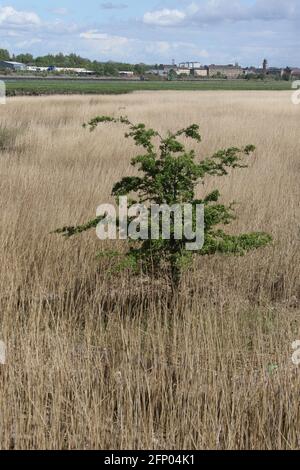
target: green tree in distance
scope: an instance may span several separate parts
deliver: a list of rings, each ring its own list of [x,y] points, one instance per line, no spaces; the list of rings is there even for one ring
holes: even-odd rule
[[[25,54],[20,54],[15,57],[16,61],[29,65],[34,63],[34,59],[32,54],[27,53]]]
[[[10,59],[10,54],[8,50],[4,49],[0,49],[0,60],[9,61]]]

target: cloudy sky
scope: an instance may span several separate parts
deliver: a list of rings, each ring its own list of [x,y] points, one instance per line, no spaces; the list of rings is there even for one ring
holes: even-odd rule
[[[7,48],[13,53],[30,52],[36,55],[60,52],[67,53],[74,52],[92,59],[155,63],[169,63],[174,59],[178,62],[190,60],[197,60],[204,64],[238,62],[242,65],[259,65],[265,56],[272,66],[300,65],[300,0],[112,0],[41,0],[10,0],[6,3],[0,1],[0,48]]]

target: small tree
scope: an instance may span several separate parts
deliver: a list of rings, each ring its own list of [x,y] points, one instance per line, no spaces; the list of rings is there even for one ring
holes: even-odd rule
[[[291,79],[291,75],[292,71],[289,67],[286,67],[283,72],[282,75],[282,79],[286,81],[289,81]]]
[[[229,235],[220,227],[228,224],[235,218],[232,204],[227,206],[219,202],[220,194],[218,190],[213,191],[201,200],[195,198],[196,186],[208,175],[222,176],[227,175],[230,169],[243,168],[248,167],[242,160],[248,157],[256,149],[252,144],[242,148],[233,147],[218,151],[211,157],[197,162],[195,151],[186,149],[179,137],[185,137],[200,143],[199,126],[195,124],[163,137],[158,132],[151,128],[147,129],[143,123],[134,125],[126,118],[122,117],[118,119],[106,116],[100,116],[91,120],[87,125],[93,132],[100,123],[122,123],[129,127],[129,132],[125,134],[125,138],[133,138],[137,146],[144,149],[144,153],[132,158],[132,166],[138,169],[140,176],[125,177],[114,185],[112,194],[118,200],[120,196],[127,196],[131,197],[129,205],[139,204],[176,205],[191,204],[194,210],[199,204],[203,204],[205,208],[205,238],[203,247],[197,252],[191,252],[186,249],[187,240],[184,235],[179,241],[175,236],[175,219],[171,220],[171,228],[170,239],[166,240],[161,236],[155,240],[150,237],[146,240],[131,240],[128,251],[123,255],[115,254],[123,257],[122,266],[129,266],[133,269],[142,270],[153,276],[157,276],[163,267],[167,268],[170,274],[172,287],[176,289],[179,283],[183,267],[190,264],[194,254],[211,255],[216,253],[237,254],[243,254],[250,250],[265,246],[271,242],[271,236],[265,233],[253,233],[238,235]],[[65,227],[55,231],[67,237],[76,235],[96,227],[103,218],[98,217],[81,226]],[[193,211],[193,225],[197,222]],[[149,232],[151,229],[151,220],[149,220]]]
[[[168,79],[169,81],[173,81],[177,80],[178,76],[175,70],[173,69],[171,69],[168,74]]]
[[[9,61],[10,59],[10,54],[8,50],[4,49],[0,49],[0,60]]]

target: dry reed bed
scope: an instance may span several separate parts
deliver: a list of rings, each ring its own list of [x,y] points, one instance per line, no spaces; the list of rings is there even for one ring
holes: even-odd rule
[[[291,343],[300,337],[299,310],[299,121],[300,107],[292,106],[289,92],[154,92],[120,96],[15,98],[0,108],[0,193],[1,215],[0,248],[0,337],[8,344],[8,364],[0,369],[0,448],[35,449],[110,448],[189,449],[300,448],[299,399],[300,371],[291,362]],[[131,120],[144,122],[162,131],[173,130],[195,122],[200,123],[203,139],[199,152],[201,158],[224,146],[254,143],[258,149],[247,170],[236,171],[224,179],[211,178],[200,192],[219,187],[226,202],[237,200],[238,220],[230,227],[234,231],[266,230],[274,236],[274,246],[239,258],[216,257],[199,259],[184,277],[179,296],[170,313],[168,290],[163,280],[151,285],[144,280],[131,278],[127,273],[112,277],[108,273],[109,262],[96,260],[94,255],[101,245],[94,233],[67,242],[48,233],[61,225],[87,221],[100,203],[110,201],[111,184],[130,171],[130,158],[138,152],[132,142],[123,140],[123,127],[110,125],[91,134],[80,127],[82,123],[98,114],[127,114]]]

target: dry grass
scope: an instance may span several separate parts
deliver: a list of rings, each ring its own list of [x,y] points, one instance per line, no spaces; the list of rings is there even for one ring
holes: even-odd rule
[[[300,337],[299,280],[299,152],[299,107],[291,105],[289,92],[195,92],[143,93],[125,96],[85,97],[16,98],[1,107],[0,186],[1,221],[0,240],[0,336],[8,345],[8,363],[0,368],[0,448],[5,449],[127,449],[279,449],[300,448],[299,409],[300,370],[291,363],[291,343]],[[109,126],[92,134],[81,128],[82,122],[96,114],[128,114],[131,120],[145,122],[165,131],[196,122],[200,123],[204,140],[200,156],[204,156],[223,146],[256,144],[257,152],[248,170],[237,171],[224,179],[211,179],[204,189],[220,187],[225,201],[237,200],[239,220],[231,227],[233,231],[267,230],[275,237],[274,245],[241,258],[214,257],[198,260],[184,278],[178,299],[170,313],[168,291],[161,282],[150,286],[125,274],[113,279],[108,275],[107,263],[97,261],[94,256],[100,243],[94,233],[68,241],[48,233],[61,225],[82,222],[93,216],[98,205],[109,200],[112,183],[131,170],[129,163],[136,150],[130,141],[123,141],[123,128]]]

